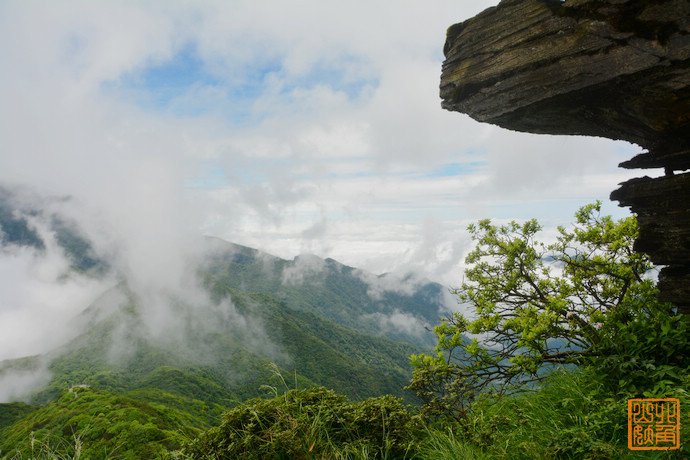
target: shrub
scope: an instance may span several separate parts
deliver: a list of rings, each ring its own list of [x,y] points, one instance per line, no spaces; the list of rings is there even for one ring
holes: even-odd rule
[[[268,399],[259,398],[247,401],[225,413],[221,425],[206,432],[186,447],[185,453],[192,458],[234,459],[238,458],[263,459],[352,458],[409,458],[414,453],[422,427],[420,420],[403,404],[401,399],[390,396],[371,398],[361,402],[350,402],[343,396],[322,387],[291,390],[281,395]]]

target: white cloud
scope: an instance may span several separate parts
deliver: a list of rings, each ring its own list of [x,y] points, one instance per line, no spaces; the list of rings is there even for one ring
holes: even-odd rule
[[[314,278],[325,269],[325,261],[318,256],[307,254],[302,254],[301,256],[295,257],[291,265],[285,267],[282,272],[281,277],[282,283],[286,285],[300,285],[313,278]]]
[[[72,324],[76,315],[84,309],[112,284],[112,280],[97,280],[69,271],[69,263],[64,254],[57,245],[52,234],[40,227],[38,219],[32,219],[44,238],[47,247],[43,252],[27,247],[9,247],[0,251],[0,290],[2,297],[0,304],[0,360],[43,353],[59,345],[77,331]]]
[[[32,390],[48,383],[51,375],[47,367],[47,363],[43,361],[39,361],[33,365],[19,369],[7,369],[0,371],[0,403],[5,402],[11,402],[21,400],[30,400]]]
[[[364,315],[363,319],[367,321],[372,321],[376,323],[379,328],[381,333],[402,333],[410,335],[414,337],[422,337],[427,331],[428,324],[421,319],[409,313],[401,312],[397,309],[388,315],[380,312]]]
[[[403,295],[411,295],[423,285],[427,280],[419,278],[413,274],[403,275],[396,273],[388,273],[378,276],[366,271],[357,269],[352,273],[368,285],[367,295],[376,300],[382,300],[386,293],[393,293]]]

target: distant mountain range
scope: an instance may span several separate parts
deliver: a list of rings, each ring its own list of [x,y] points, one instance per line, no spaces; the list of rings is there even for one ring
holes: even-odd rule
[[[300,255],[291,260],[284,260],[250,248],[213,238],[208,240],[210,248],[206,266],[208,280],[219,281],[229,287],[246,292],[254,292],[269,295],[284,303],[289,309],[313,313],[358,331],[398,339],[402,339],[423,345],[430,345],[434,343],[424,327],[438,322],[440,314],[444,311],[444,303],[447,289],[438,284],[409,275],[401,278],[391,274],[375,275],[340,263],[330,258],[324,259],[311,255]]]
[[[146,404],[175,400],[186,415],[198,421],[200,428],[216,421],[222,409],[252,396],[288,387],[322,385],[357,399],[385,393],[412,398],[403,388],[410,379],[409,354],[430,349],[434,335],[424,327],[436,323],[444,311],[445,289],[441,285],[412,277],[377,276],[332,260],[304,254],[288,261],[251,248],[207,237],[202,246],[203,257],[196,271],[203,294],[198,302],[180,295],[161,293],[155,300],[139,294],[124,277],[72,321],[78,331],[75,338],[45,354],[0,362],[0,386],[9,382],[31,382],[35,389],[28,397],[29,406],[18,404],[0,404],[0,439],[4,430],[15,430],[29,414],[52,407],[66,390],[85,387],[131,398]],[[0,188],[0,250],[23,245],[44,252],[47,242],[32,222],[40,218],[71,262],[72,270],[97,279],[114,270],[108,260],[97,254],[78,224],[19,198],[16,193]]]

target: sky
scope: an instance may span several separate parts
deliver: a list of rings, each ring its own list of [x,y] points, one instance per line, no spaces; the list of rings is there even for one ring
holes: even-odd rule
[[[602,199],[605,212],[621,217],[629,213],[608,200],[609,193],[634,174],[616,166],[642,150],[635,145],[603,139],[517,133],[474,121],[465,115],[441,110],[438,90],[446,28],[498,3],[494,0],[372,1],[78,1],[47,2],[6,0],[0,3],[0,185],[29,189],[42,196],[71,197],[69,210],[99,248],[112,254],[118,266],[145,285],[173,285],[185,277],[184,260],[202,234],[254,247],[287,259],[307,252],[376,273],[411,271],[452,287],[460,283],[464,256],[471,247],[465,226],[483,217],[500,221],[539,218],[548,232],[570,221],[579,206]],[[50,267],[59,266],[59,255],[45,268],[26,255],[14,253],[0,260],[0,270],[13,274],[11,282],[0,282],[4,312],[32,308],[46,297],[74,309],[99,291],[91,281],[75,280],[55,286]]]

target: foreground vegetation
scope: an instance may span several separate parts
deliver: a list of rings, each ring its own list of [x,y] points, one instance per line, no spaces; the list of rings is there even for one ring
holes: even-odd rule
[[[194,382],[193,375],[169,369],[153,388],[121,390],[77,387],[62,391],[59,397],[38,408],[22,404],[0,405],[0,458],[27,459],[123,458],[262,459],[408,459],[689,458],[690,452],[683,442],[690,437],[690,421],[686,416],[690,401],[690,318],[678,314],[673,306],[657,300],[654,282],[646,276],[651,266],[646,258],[631,251],[637,230],[633,218],[617,221],[599,216],[597,204],[582,208],[572,229],[562,229],[557,243],[547,245],[537,242],[538,225],[535,221],[498,227],[485,220],[470,229],[478,245],[468,258],[469,268],[458,294],[472,308],[471,315],[452,314],[436,327],[437,343],[435,353],[412,356],[413,370],[409,389],[420,398],[421,404],[390,395],[356,400],[297,376],[288,384],[277,366],[265,370],[264,396],[234,404],[207,391],[186,394],[184,381]],[[635,397],[677,397],[681,402],[681,449],[672,451],[631,451],[627,449],[627,399]]]
[[[503,397],[487,396],[473,402],[466,418],[459,422],[432,420],[422,417],[417,408],[405,405],[398,397],[386,396],[355,402],[322,387],[290,390],[272,397],[252,399],[226,412],[219,426],[203,431],[189,428],[189,415],[172,409],[90,389],[79,389],[36,411],[4,433],[1,458],[28,459],[124,459],[157,458],[232,459],[236,458],[275,459],[529,459],[566,458],[629,459],[644,458],[688,458],[685,446],[680,451],[634,452],[627,450],[627,398],[607,390],[605,379],[589,368],[574,371],[559,371],[550,375],[538,389]],[[654,395],[680,397],[682,407],[690,406],[690,375],[686,372],[684,384]],[[688,439],[690,424],[681,424],[681,439]]]
[[[612,393],[602,378],[591,369],[581,369],[576,371],[558,371],[551,374],[540,388],[502,397],[490,396],[480,398],[473,403],[466,417],[459,422],[432,420],[422,417],[416,409],[404,406],[400,400],[389,396],[352,403],[326,389],[294,390],[268,400],[252,400],[226,413],[220,426],[205,433],[187,447],[185,452],[193,458],[216,458],[221,459],[244,458],[291,458],[470,459],[520,459],[579,458],[617,459],[630,458],[687,458],[687,450],[660,452],[632,452],[627,449],[627,397]],[[690,374],[686,373],[683,388],[659,392],[653,396],[680,397],[682,408],[690,404]],[[681,440],[690,435],[690,429],[686,424],[682,425]]]

